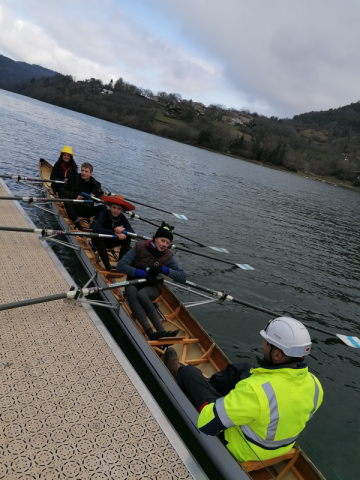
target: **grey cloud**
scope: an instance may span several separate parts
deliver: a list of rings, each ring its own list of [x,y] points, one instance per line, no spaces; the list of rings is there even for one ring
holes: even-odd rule
[[[210,2],[186,0],[179,2],[168,2],[164,0],[152,0],[156,7],[166,9],[171,14],[181,18],[188,37],[201,46],[208,56],[215,58],[222,63],[226,76],[232,83],[234,89],[252,105],[254,99],[268,104],[271,111],[278,114],[291,115],[305,111],[335,107],[358,100],[358,82],[360,71],[359,35],[360,2],[352,0],[342,2],[335,0],[303,0],[299,2],[286,0],[249,2],[245,0],[224,0],[220,3],[215,1]]]
[[[164,0],[147,0],[146,5],[168,17],[170,25],[179,28],[178,35],[183,38],[182,47],[161,36],[161,28],[146,28],[124,12],[115,0],[105,0],[100,3],[94,0],[49,0],[45,3],[40,0],[3,0],[0,9],[0,47],[4,53],[17,59],[40,64],[58,71],[75,75],[80,79],[92,76],[108,81],[111,76],[120,77],[135,84],[154,90],[176,91],[185,96],[199,99],[207,103],[223,103],[236,108],[246,108],[263,113],[287,116],[310,110],[331,108],[358,100],[358,80],[360,72],[359,34],[360,2],[353,0],[342,2],[335,0],[304,0],[298,2],[287,0],[259,0],[252,2],[245,0],[183,0],[179,2]],[[145,0],[137,0],[139,10]]]

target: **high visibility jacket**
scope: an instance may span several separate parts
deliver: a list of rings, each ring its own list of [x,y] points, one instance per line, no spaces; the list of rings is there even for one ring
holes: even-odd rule
[[[201,412],[197,423],[200,429],[216,418],[220,420],[225,429],[224,434],[228,448],[238,461],[242,462],[250,460],[264,460],[285,454],[292,448],[296,439],[307,423],[321,404],[323,399],[323,391],[320,383],[315,376],[309,373],[306,365],[302,367],[294,368],[255,368],[250,371],[251,376],[239,382],[229,394],[204,407]]]

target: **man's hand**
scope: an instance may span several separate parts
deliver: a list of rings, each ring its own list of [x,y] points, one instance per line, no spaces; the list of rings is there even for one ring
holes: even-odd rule
[[[83,198],[83,196],[79,195],[77,196],[77,200],[82,200]]]

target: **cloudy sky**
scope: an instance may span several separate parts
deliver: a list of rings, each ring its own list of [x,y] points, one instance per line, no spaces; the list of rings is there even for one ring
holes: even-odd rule
[[[229,107],[283,117],[313,110],[326,110],[360,100],[360,0],[354,0],[89,0],[0,0],[0,53],[13,59],[41,65],[59,72],[76,76],[77,80],[93,77],[108,81],[119,77],[140,87],[155,91],[179,92],[183,98],[201,101],[206,104],[219,103]]]

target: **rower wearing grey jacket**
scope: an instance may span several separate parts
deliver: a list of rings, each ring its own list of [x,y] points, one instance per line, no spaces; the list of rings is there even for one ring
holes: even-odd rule
[[[162,274],[168,276],[174,280],[182,283],[186,283],[186,274],[177,263],[173,257],[173,253],[168,248],[173,239],[172,228],[163,222],[152,240],[137,242],[135,247],[120,260],[117,266],[117,271],[126,274],[128,279],[141,278],[146,278],[148,284],[130,285],[125,290],[129,305],[134,315],[144,329],[146,334],[150,340],[154,340],[164,337],[177,336],[178,330],[172,331],[165,331],[153,302],[161,293],[162,289],[162,282],[155,277]],[[153,331],[146,317],[148,317],[155,328],[156,332]]]

